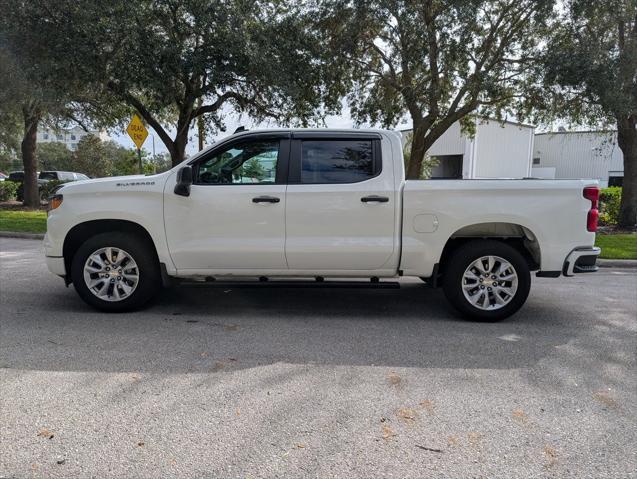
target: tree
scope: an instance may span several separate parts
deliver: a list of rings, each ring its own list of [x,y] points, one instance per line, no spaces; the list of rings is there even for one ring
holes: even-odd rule
[[[170,153],[173,165],[183,161],[190,127],[196,119],[203,118],[210,129],[223,128],[221,109],[229,107],[258,119],[274,118],[282,124],[297,118],[307,121],[319,112],[325,90],[315,86],[320,78],[318,67],[309,53],[316,48],[305,33],[305,19],[289,6],[289,2],[252,0],[209,2],[198,0],[139,0],[132,9],[128,0],[97,1],[43,0],[26,3],[22,13],[12,17],[24,33],[24,42],[45,44],[49,55],[61,63],[71,82],[91,86],[89,90],[100,93],[93,99],[91,112],[102,116],[105,121],[122,121],[122,105],[138,112],[155,131]],[[335,107],[340,106],[335,96],[327,104]]]
[[[19,119],[22,125],[20,148],[24,172],[23,191],[24,205],[35,208],[40,206],[39,190],[37,180],[37,157],[36,144],[38,127],[44,122],[53,126],[59,121],[76,120],[72,97],[80,95],[80,90],[76,84],[65,81],[55,57],[51,57],[45,49],[48,39],[42,39],[38,42],[26,41],[25,36],[30,34],[21,29],[21,24],[13,22],[16,13],[23,12],[27,4],[0,0],[0,10],[3,14],[0,18],[0,92],[0,116],[12,123]],[[0,123],[4,125],[8,122],[3,119]]]
[[[351,64],[351,78],[355,85],[348,98],[353,116],[358,123],[368,121],[392,128],[407,114],[413,123],[413,140],[407,177],[412,179],[420,177],[425,152],[455,122],[460,121],[467,128],[471,128],[468,116],[473,112],[498,116],[524,109],[523,99],[547,20],[552,14],[552,1],[544,0],[332,0],[323,3],[320,14],[324,39],[334,63]]]
[[[40,170],[51,170],[74,171],[72,164],[72,153],[63,142],[48,142],[47,143],[43,143],[38,146],[38,162]]]
[[[545,84],[548,103],[545,107],[544,116],[550,118],[567,118],[576,123],[586,123],[594,125],[614,123],[617,129],[618,144],[623,154],[624,172],[623,189],[619,217],[619,227],[635,228],[637,220],[637,3],[633,0],[572,0],[567,3],[565,12],[556,24],[545,57]]]
[[[76,150],[73,155],[73,170],[86,174],[91,177],[103,177],[112,175],[114,160],[104,143],[97,136],[91,135],[87,135],[80,139]]]

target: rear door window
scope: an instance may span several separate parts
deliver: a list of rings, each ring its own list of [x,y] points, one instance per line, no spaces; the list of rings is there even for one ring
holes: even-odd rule
[[[376,176],[379,172],[375,166],[373,140],[366,139],[362,140],[302,140],[300,182],[304,184],[331,184],[360,182]]]

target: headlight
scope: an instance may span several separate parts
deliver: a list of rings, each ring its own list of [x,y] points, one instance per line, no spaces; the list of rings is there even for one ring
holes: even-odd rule
[[[62,204],[63,200],[63,195],[59,194],[49,196],[48,207],[47,211],[51,211],[58,208]]]

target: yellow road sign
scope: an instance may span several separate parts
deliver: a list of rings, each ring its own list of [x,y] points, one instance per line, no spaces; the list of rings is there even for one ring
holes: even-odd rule
[[[137,147],[137,149],[140,149],[148,135],[148,132],[142,121],[136,113],[131,120],[126,130],[128,134]]]

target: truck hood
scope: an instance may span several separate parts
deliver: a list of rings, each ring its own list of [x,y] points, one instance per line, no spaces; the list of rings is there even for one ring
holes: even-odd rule
[[[87,180],[76,181],[64,184],[58,192],[62,194],[91,193],[114,192],[120,191],[143,190],[154,189],[165,181],[169,172],[147,176],[143,175],[136,175],[112,177],[99,178]]]

